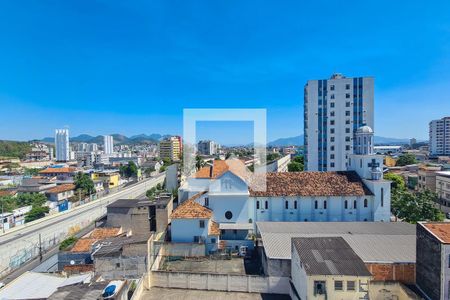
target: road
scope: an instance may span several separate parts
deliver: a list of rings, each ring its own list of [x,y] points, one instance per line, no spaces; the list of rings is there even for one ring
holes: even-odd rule
[[[164,182],[165,174],[162,174],[157,177],[146,179],[132,185],[128,186],[117,192],[67,211],[43,218],[19,227],[14,228],[0,235],[0,277],[4,276],[24,263],[39,255],[39,245],[45,250],[50,249],[59,243],[69,234],[77,231],[88,226],[95,220],[106,213],[106,205],[119,199],[128,198],[135,198],[145,193],[145,191],[158,184]]]

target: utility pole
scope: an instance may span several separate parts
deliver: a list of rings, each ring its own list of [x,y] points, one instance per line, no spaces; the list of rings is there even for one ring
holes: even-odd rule
[[[41,263],[43,258],[42,253],[42,247],[41,238],[41,234],[39,234],[39,258]]]
[[[3,217],[4,211],[3,200],[1,204],[2,221],[2,232],[5,233],[5,225]]]

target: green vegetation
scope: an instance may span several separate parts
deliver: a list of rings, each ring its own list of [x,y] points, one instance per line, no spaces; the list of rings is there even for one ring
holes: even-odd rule
[[[67,238],[60,243],[59,250],[63,251],[67,251],[71,246],[75,244],[78,239],[74,236],[71,236]]]
[[[270,153],[266,155],[266,162],[269,163],[274,161],[280,158],[282,156],[278,153]]]
[[[198,170],[205,166],[206,164],[204,160],[199,156],[197,154],[196,159],[196,169]]]
[[[39,207],[43,205],[44,205],[47,200],[47,199],[44,194],[28,193],[25,193],[21,194],[16,197],[8,196],[4,196],[0,197],[0,202],[3,206],[3,210],[6,212],[11,212],[15,209],[21,207],[31,205],[35,207]]]
[[[129,161],[127,165],[121,166],[119,169],[121,176],[123,176],[127,178],[133,177],[137,177],[138,172],[138,168],[134,162],[133,161]]]
[[[167,192],[164,188],[159,182],[155,187],[153,187],[146,192],[146,196],[149,200],[153,200],[155,197],[164,192]]]
[[[25,168],[24,171],[24,175],[27,176],[37,176],[39,174],[39,170],[41,169],[33,168]]]
[[[420,221],[441,221],[444,219],[444,215],[435,205],[437,198],[437,194],[428,190],[416,193],[412,193],[407,190],[405,182],[402,176],[392,173],[384,174],[384,178],[392,181],[391,186],[391,210],[394,215],[406,222],[414,224]]]
[[[304,170],[304,157],[302,156],[295,156],[288,165],[288,171],[291,172],[300,172]]]
[[[414,155],[410,153],[406,153],[399,156],[398,160],[396,162],[396,166],[404,166],[413,164],[417,163],[417,161]]]
[[[79,173],[75,175],[74,182],[76,189],[83,193],[85,195],[89,195],[94,193],[95,192],[95,188],[94,183],[90,176],[87,174],[80,172]]]
[[[45,216],[45,214],[49,212],[49,207],[45,206],[34,206],[34,204],[30,212],[28,212],[25,216],[25,222],[30,222],[41,218]]]
[[[12,157],[17,158],[24,159],[27,153],[31,152],[31,147],[29,143],[27,142],[5,141],[0,141],[0,157]]]

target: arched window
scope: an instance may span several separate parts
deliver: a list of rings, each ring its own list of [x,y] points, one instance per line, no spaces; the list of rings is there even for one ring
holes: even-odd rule
[[[327,209],[327,203],[326,199],[323,203],[323,208],[326,209]]]
[[[297,201],[295,199],[294,204],[294,209],[297,209]]]
[[[358,201],[354,200],[354,206],[353,204],[355,210],[357,207],[357,202]]]
[[[315,200],[315,205],[314,203],[315,209],[318,209],[318,202],[319,201]]]
[[[259,209],[260,209],[260,203],[259,199],[256,203],[256,208]]]
[[[266,199],[265,204],[265,209],[268,209],[268,201]]]
[[[366,199],[364,199],[364,206],[365,208],[368,207],[368,200]]]
[[[348,202],[346,199],[344,203],[344,208],[347,209],[348,207]]]
[[[288,209],[289,207],[289,202],[287,201],[285,201],[285,209]]]

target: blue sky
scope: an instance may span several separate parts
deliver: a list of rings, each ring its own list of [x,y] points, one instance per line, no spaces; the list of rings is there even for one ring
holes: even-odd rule
[[[433,1],[432,5],[421,1],[234,1],[230,0],[216,1],[86,1],[22,1],[0,0],[0,139],[28,139],[52,136],[55,128],[69,126],[72,135],[119,133],[130,135],[144,133],[182,133],[182,108],[267,108],[268,140],[303,134],[303,87],[307,79],[327,78],[335,71],[349,76],[375,76],[375,133],[382,136],[427,138],[429,120],[450,115],[450,1]],[[222,130],[220,143],[234,143],[242,135],[238,130]]]

